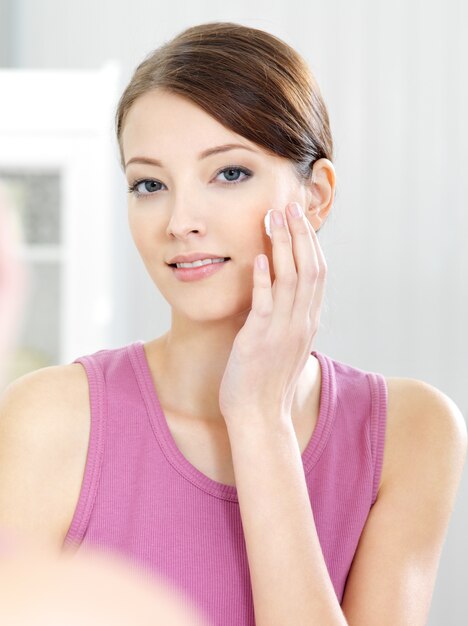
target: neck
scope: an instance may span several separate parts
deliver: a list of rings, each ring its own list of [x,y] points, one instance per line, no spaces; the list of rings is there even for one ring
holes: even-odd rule
[[[216,332],[216,327],[211,324],[205,328],[190,332],[179,332],[173,327],[164,335],[144,345],[146,356],[156,384],[160,401],[165,409],[194,420],[198,420],[217,425],[225,422],[219,408],[219,389],[235,337],[240,328],[233,328],[232,334]],[[320,367],[316,358],[311,355],[308,360],[298,380],[292,408],[292,417],[300,415],[310,402],[311,394],[320,392]]]

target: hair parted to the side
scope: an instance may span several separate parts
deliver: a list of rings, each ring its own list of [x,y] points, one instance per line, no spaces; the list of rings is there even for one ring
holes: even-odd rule
[[[302,56],[284,41],[265,31],[230,22],[210,22],[190,27],[152,52],[139,64],[118,103],[115,118],[116,131],[122,168],[124,163],[121,137],[126,117],[133,103],[146,92],[159,88],[185,97],[204,110],[227,128],[253,142],[272,154],[290,159],[300,180],[309,181],[314,162],[321,158],[333,159],[333,142],[330,129],[328,112],[313,74]]]

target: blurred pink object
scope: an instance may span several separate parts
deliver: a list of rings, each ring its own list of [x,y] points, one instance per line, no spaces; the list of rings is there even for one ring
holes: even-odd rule
[[[9,202],[4,188],[0,184],[0,391],[3,387],[7,361],[11,354],[16,341],[22,319],[22,314],[26,291],[29,281],[29,276],[25,265],[20,261],[18,252],[21,244],[21,234],[19,222],[15,221],[13,210]]]
[[[115,626],[209,626],[185,597],[175,590],[162,578],[147,579],[142,573],[129,567],[128,563],[115,555],[89,551],[79,555],[60,554],[26,537],[20,538],[10,534],[3,534],[7,548],[0,555],[0,624],[7,626]]]

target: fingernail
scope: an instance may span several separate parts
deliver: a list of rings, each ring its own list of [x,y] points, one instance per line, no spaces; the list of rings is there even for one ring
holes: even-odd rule
[[[268,265],[267,259],[266,255],[262,254],[261,254],[257,256],[257,266],[260,270],[264,271],[267,269]]]
[[[275,224],[276,225],[281,227],[284,226],[284,220],[282,212],[278,210],[275,210],[273,213],[273,220]]]
[[[297,218],[301,216],[302,214],[302,209],[298,202],[294,202],[290,204],[288,208],[291,216]]]

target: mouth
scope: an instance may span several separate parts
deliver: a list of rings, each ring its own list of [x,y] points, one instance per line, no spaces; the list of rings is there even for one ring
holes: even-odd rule
[[[196,268],[205,266],[211,264],[204,264],[200,265],[196,265],[192,267],[186,268],[178,268],[179,269],[196,269]],[[173,268],[177,268],[177,265],[176,263],[168,264],[168,265]],[[227,261],[231,259],[230,257],[225,257],[224,259],[223,257],[223,262]]]
[[[222,260],[224,261],[213,262],[192,267],[182,267],[178,268],[176,264],[168,264],[172,270],[177,280],[184,282],[188,282],[197,281],[201,279],[206,279],[214,274],[223,270],[232,258],[227,257]]]

